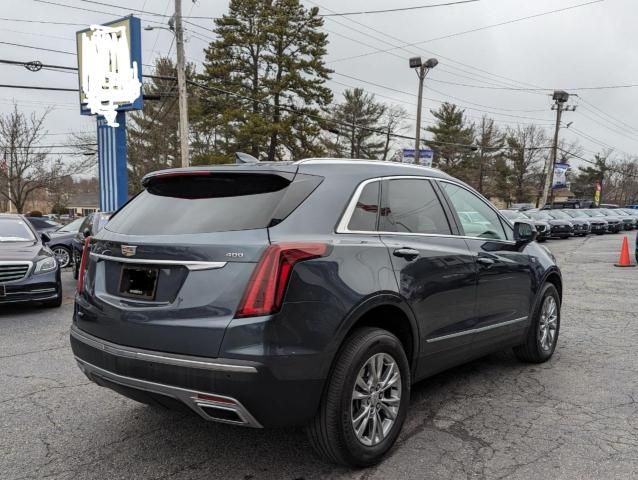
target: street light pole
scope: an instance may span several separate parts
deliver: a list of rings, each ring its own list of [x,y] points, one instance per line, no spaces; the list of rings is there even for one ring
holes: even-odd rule
[[[175,0],[175,32],[177,60],[176,68],[177,72],[179,112],[179,134],[180,140],[181,162],[181,167],[188,167],[190,163],[189,160],[189,138],[188,115],[188,104],[186,83],[184,45],[182,21],[181,8],[181,0]]]
[[[410,68],[415,69],[419,80],[417,113],[416,124],[414,164],[418,164],[420,155],[420,134],[421,124],[422,102],[424,80],[428,72],[438,64],[438,60],[434,58],[430,58],[423,64],[421,57],[411,57],[409,61]]]

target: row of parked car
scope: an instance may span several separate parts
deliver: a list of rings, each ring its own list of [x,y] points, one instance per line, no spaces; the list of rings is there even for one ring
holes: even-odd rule
[[[523,210],[507,209],[501,211],[507,218],[513,221],[528,222],[536,228],[538,241],[543,242],[550,238],[568,238],[572,236],[585,236],[591,234],[602,235],[608,233],[617,233],[638,228],[638,210],[629,208],[596,208],[592,209],[533,209]]]

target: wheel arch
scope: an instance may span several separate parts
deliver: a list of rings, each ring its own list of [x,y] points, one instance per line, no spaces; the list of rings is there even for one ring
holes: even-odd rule
[[[559,294],[560,300],[562,304],[563,292],[563,287],[562,276],[557,268],[552,268],[545,274],[542,281],[540,285],[541,287],[545,283],[549,283],[553,284],[556,288]]]
[[[412,371],[415,369],[419,353],[419,330],[414,314],[403,298],[395,293],[390,292],[378,294],[368,298],[355,307],[346,318],[338,335],[339,347],[355,329],[366,326],[382,328],[394,334],[401,342],[406,352]]]

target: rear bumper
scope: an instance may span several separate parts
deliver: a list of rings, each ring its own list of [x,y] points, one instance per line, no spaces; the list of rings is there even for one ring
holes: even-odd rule
[[[323,382],[316,380],[296,379],[282,379],[268,362],[255,362],[242,360],[194,357],[139,349],[115,344],[90,335],[73,325],[70,337],[72,350],[80,368],[90,380],[135,400],[151,403],[165,404],[164,399],[168,399],[186,406],[206,420],[255,427],[297,426],[304,425],[314,416],[320,399]],[[294,358],[289,358],[289,364],[294,362]]]

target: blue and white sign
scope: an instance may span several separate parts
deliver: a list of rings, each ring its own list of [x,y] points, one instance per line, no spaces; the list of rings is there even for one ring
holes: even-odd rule
[[[556,163],[555,165],[554,172],[552,188],[554,189],[565,188],[567,187],[567,182],[566,173],[570,170],[570,165],[565,163]]]
[[[419,149],[419,165],[430,167],[432,166],[433,158],[433,150],[425,148],[427,149]],[[415,149],[409,149],[405,148],[402,152],[402,162],[406,163],[415,164]]]

